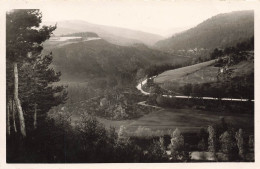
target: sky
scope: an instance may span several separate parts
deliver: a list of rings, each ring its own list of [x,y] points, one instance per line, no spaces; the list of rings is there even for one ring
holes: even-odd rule
[[[227,12],[243,10],[254,9],[255,3],[245,2],[230,1],[196,0],[191,1],[185,0],[180,1],[176,0],[144,0],[140,1],[134,0],[92,0],[88,1],[84,0],[57,0],[55,1],[42,1],[34,5],[34,3],[26,4],[26,8],[40,8],[43,14],[43,22],[52,21],[58,22],[64,20],[81,20],[96,24],[114,26],[132,29],[157,34],[164,36],[168,36],[172,34],[195,26],[205,20],[220,13],[227,13]],[[18,6],[22,8],[22,5]]]
[[[78,1],[78,3],[68,1],[67,3],[63,3],[62,6],[55,5],[51,6],[45,6],[41,9],[43,13],[43,21],[55,21],[55,22],[63,20],[83,20],[91,23],[121,27],[153,33],[165,36],[193,27],[205,20],[220,13],[243,10],[254,9],[254,4],[242,2],[234,2],[208,1],[204,2],[192,1],[183,1],[179,2],[173,1],[100,1],[90,1],[86,2]]]

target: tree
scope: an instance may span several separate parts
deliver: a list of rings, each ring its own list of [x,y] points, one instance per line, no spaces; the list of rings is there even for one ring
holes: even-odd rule
[[[207,144],[208,140],[208,136],[209,136],[207,132],[204,128],[201,128],[199,133],[198,136],[201,140],[200,140],[198,144],[198,148],[203,151],[206,151],[208,147],[208,142]]]
[[[28,117],[33,120],[33,128],[36,129],[38,124],[37,120],[39,122],[43,121],[37,118],[45,119],[47,112],[54,106],[64,103],[67,98],[67,91],[63,90],[66,88],[64,86],[52,85],[54,82],[58,82],[60,80],[61,72],[55,72],[53,68],[50,68],[50,64],[52,63],[52,52],[48,55],[42,56],[40,55],[34,56],[34,61],[29,63],[24,63],[21,68],[20,75],[21,75],[20,82],[20,97],[22,101],[22,106]]]
[[[222,152],[227,154],[228,156],[228,160],[233,160],[237,159],[237,152],[236,141],[234,137],[232,132],[230,131],[225,131],[220,137],[221,148]]]
[[[168,159],[166,152],[164,148],[164,141],[162,137],[161,136],[159,141],[153,141],[153,143],[149,146],[148,151],[149,149],[147,156],[147,160],[150,162],[166,162]]]
[[[244,159],[245,157],[245,152],[244,137],[243,139],[244,135],[243,130],[241,129],[239,129],[236,133],[235,137],[237,142],[237,146],[239,150],[239,155],[241,159]]]
[[[171,156],[174,161],[179,161],[177,160],[186,161],[189,159],[189,155],[187,151],[185,149],[184,137],[182,135],[179,129],[177,127],[173,133],[172,132],[171,138],[171,142],[169,146],[169,147],[171,151]]]
[[[50,27],[44,26],[39,28],[41,21],[42,16],[39,10],[33,9],[16,9],[7,13],[6,18],[6,45],[7,61],[8,67],[12,67],[13,77],[13,84],[7,84],[7,87],[13,86],[13,91],[9,88],[7,92],[8,99],[12,98],[14,101],[17,110],[20,123],[20,131],[22,136],[26,138],[26,130],[24,116],[24,112],[22,108],[21,103],[19,96],[19,82],[18,78],[19,76],[18,71],[18,67],[21,67],[22,64],[27,61],[33,61],[35,58],[31,56],[35,56],[41,52],[43,48],[41,43],[49,38],[53,30],[55,30],[56,26],[48,26]]]
[[[208,146],[209,144],[208,150],[211,152],[215,153],[216,151],[216,133],[214,128],[212,127],[214,126],[209,126],[208,129],[209,136],[208,141]]]
[[[162,95],[158,95],[156,99],[156,103],[160,106],[169,106],[170,105],[167,98],[163,97]]]
[[[219,48],[215,48],[213,52],[212,52],[210,56],[212,60],[213,59],[217,59],[219,57],[223,56],[223,51],[218,49]]]
[[[190,95],[192,92],[193,87],[192,84],[189,83],[189,84],[184,85],[182,89],[183,94],[187,96],[191,96]]]
[[[144,77],[145,79],[146,73],[145,75],[145,70],[141,68],[139,69],[138,70],[136,74],[136,80],[140,80],[141,78],[141,81]]]
[[[124,125],[121,125],[119,130],[118,133],[118,139],[121,140],[126,140],[127,139],[127,135],[126,128]]]

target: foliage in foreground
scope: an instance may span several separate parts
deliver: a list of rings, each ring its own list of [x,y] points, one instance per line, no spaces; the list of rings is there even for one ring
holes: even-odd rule
[[[52,84],[60,80],[61,73],[56,71],[50,66],[53,58],[51,53],[44,55],[41,53],[43,49],[42,43],[46,40],[49,39],[52,33],[56,28],[56,26],[40,26],[42,19],[42,15],[40,11],[36,9],[15,9],[8,12],[6,16],[6,26],[7,30],[6,35],[6,94],[7,101],[6,105],[7,109],[7,131],[9,135],[15,133],[20,130],[22,136],[26,138],[26,132],[31,132],[28,130],[34,130],[42,121],[46,116],[47,112],[53,107],[65,102],[67,94],[64,86],[55,86]]]
[[[183,135],[177,128],[171,135],[168,142],[164,135],[158,138],[152,137],[143,138],[145,147],[138,143],[138,139],[143,139],[140,137],[132,138],[127,135],[126,128],[122,126],[117,133],[114,128],[107,129],[92,116],[82,115],[81,119],[72,127],[67,118],[62,114],[54,119],[49,119],[45,121],[44,127],[40,126],[34,131],[29,132],[27,137],[21,141],[16,135],[12,135],[12,137],[8,137],[7,144],[7,162],[10,163],[61,163],[70,163],[109,162],[186,162],[191,161],[191,156],[192,149],[187,136]],[[209,133],[202,129],[198,136],[198,140],[203,140],[204,144],[200,141],[197,147],[203,151],[208,151],[212,152],[222,161],[248,161],[248,152],[253,147],[252,139],[247,138],[241,129],[236,132],[231,126],[227,125],[223,119],[221,123],[209,127]],[[226,158],[223,160],[222,156]]]
[[[149,151],[154,152],[148,156],[143,153],[143,149],[135,144],[129,138],[116,134],[114,127],[107,130],[93,117],[83,116],[73,128],[68,120],[61,115],[58,120],[48,119],[43,126],[39,126],[35,131],[30,132],[26,138],[22,140],[18,140],[19,136],[15,135],[8,137],[7,144],[7,162],[12,163],[31,163],[46,162],[50,163],[91,162],[148,162],[161,161],[160,154],[157,153],[156,146]]]

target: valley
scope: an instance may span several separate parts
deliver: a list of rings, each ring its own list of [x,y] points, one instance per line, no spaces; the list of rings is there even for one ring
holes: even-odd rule
[[[92,23],[75,18],[70,20],[62,20],[55,22],[45,22],[54,26],[42,26],[42,14],[39,9],[15,9],[7,13],[6,68],[6,117],[7,163],[78,163],[181,162],[254,162],[255,144],[255,58],[254,11],[248,10],[225,13],[219,13],[204,20],[191,28],[168,37],[164,37],[148,32],[155,31],[157,26],[164,26],[153,22],[155,27],[146,32],[126,28]],[[141,22],[137,12],[132,22],[138,19],[141,27],[143,22],[152,18],[144,18]],[[104,18],[111,22],[108,13]],[[75,13],[80,18],[84,16]]]
[[[46,49],[52,51],[56,57],[54,60],[54,67],[64,73],[62,84],[68,84],[70,94],[77,91],[78,95],[70,96],[69,102],[76,105],[66,104],[60,108],[65,109],[71,118],[72,124],[79,120],[80,112],[88,112],[87,114],[94,115],[106,128],[113,127],[119,130],[120,126],[125,126],[128,133],[134,133],[139,127],[144,127],[149,130],[156,131],[152,134],[167,132],[170,129],[178,128],[183,132],[198,132],[201,127],[217,122],[219,118],[223,117],[235,126],[240,126],[246,127],[248,132],[252,132],[253,128],[241,121],[243,119],[254,119],[253,114],[240,112],[238,117],[232,109],[223,114],[223,111],[200,110],[192,107],[188,108],[184,106],[180,109],[168,108],[160,105],[156,99],[155,104],[148,101],[148,105],[145,101],[154,93],[147,91],[147,88],[143,89],[143,86],[147,86],[148,80],[157,85],[164,90],[162,97],[170,99],[178,99],[189,102],[185,99],[211,100],[222,101],[242,101],[247,102],[249,98],[239,98],[227,96],[215,97],[210,92],[208,96],[205,87],[205,93],[192,92],[188,95],[179,90],[190,84],[195,85],[200,85],[215,84],[219,82],[220,75],[222,67],[215,67],[222,60],[227,60],[228,56],[203,62],[165,71],[148,79],[142,80],[138,84],[135,89],[136,83],[129,79],[136,80],[135,74],[142,69],[142,71],[139,78],[145,78],[145,71],[146,67],[151,66],[155,63],[163,65],[168,62],[177,63],[175,62],[184,63],[188,62],[187,57],[170,54],[162,52],[143,46],[124,47],[115,45],[105,41],[95,35],[92,41],[88,42],[76,40],[69,42],[58,40],[59,46],[53,48],[47,47]],[[252,59],[253,55],[249,52],[248,56],[249,60],[243,61],[235,65],[229,66],[233,78],[245,76],[253,72]],[[180,120],[186,117],[189,122],[193,118],[198,118],[196,123],[185,126],[185,121]],[[91,91],[92,98],[98,98],[90,102],[85,102],[86,96],[91,94],[85,90]],[[106,100],[110,105],[107,107],[100,108],[101,100]],[[128,78],[124,79],[124,75],[119,76],[115,74],[124,71],[128,74]],[[134,55],[126,53],[128,50],[135,51]],[[90,72],[88,73],[84,67],[80,68],[80,64],[84,65]],[[126,96],[125,91],[127,85],[129,96]],[[71,83],[73,80],[78,87],[75,88]],[[73,38],[73,33],[67,39]],[[81,81],[81,85],[77,85],[80,81],[78,82],[79,78]],[[129,110],[137,113],[130,114]],[[79,70],[79,74],[75,74],[76,70]],[[92,78],[83,78],[88,77],[91,73]],[[84,33],[79,34],[83,38]],[[70,69],[69,66],[77,66]],[[114,92],[122,94],[111,94]],[[113,64],[113,69],[109,66]],[[81,74],[86,72],[86,76]],[[140,94],[145,94],[141,98]],[[161,116],[166,116],[162,120]],[[234,117],[239,119],[232,120]],[[151,110],[145,106],[151,107]],[[105,90],[102,88],[109,87]],[[75,100],[79,101],[79,105]],[[155,120],[158,117],[159,121]],[[113,113],[108,111],[115,111]]]

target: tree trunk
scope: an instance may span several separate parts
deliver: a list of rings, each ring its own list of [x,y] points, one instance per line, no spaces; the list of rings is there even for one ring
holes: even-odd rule
[[[34,124],[34,129],[38,128],[37,127],[37,104],[35,102],[34,107],[35,108],[34,115],[34,121],[33,126]]]
[[[12,100],[12,112],[13,122],[14,132],[17,133],[16,123],[15,119],[16,117],[16,113],[14,100]]]
[[[10,101],[8,101],[7,108],[7,133],[9,137],[10,135]]]
[[[23,112],[20,101],[18,95],[18,75],[17,62],[14,62],[14,99],[15,103],[18,113],[20,124],[20,130],[23,137],[26,137],[26,133],[25,124]]]

